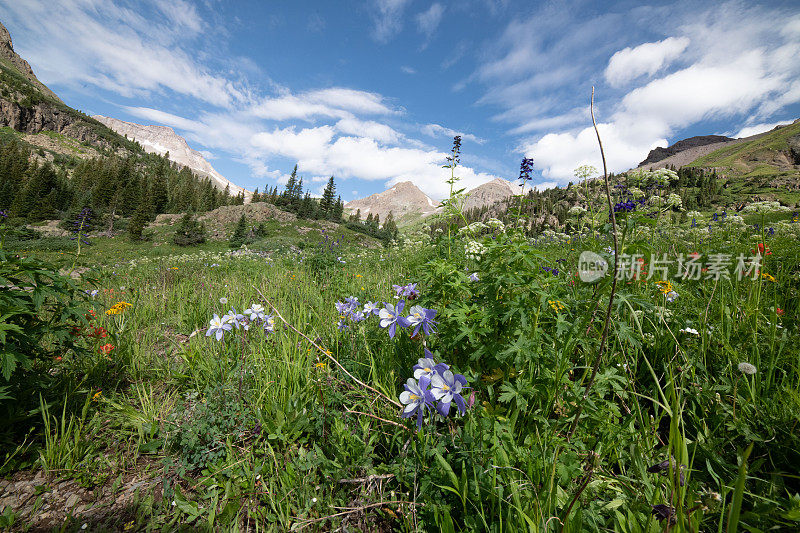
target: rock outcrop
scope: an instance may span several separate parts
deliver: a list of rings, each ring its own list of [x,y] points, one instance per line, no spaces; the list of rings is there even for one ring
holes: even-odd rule
[[[59,108],[52,104],[44,102],[37,103],[31,107],[25,107],[16,102],[0,99],[0,126],[8,126],[18,131],[34,135],[44,130],[53,131],[70,137],[82,142],[87,141],[97,145],[99,140],[97,134],[89,124],[71,113]]]
[[[201,153],[189,147],[188,143],[170,127],[155,125],[142,125],[100,115],[91,117],[119,134],[136,141],[143,147],[145,151],[161,155],[168,154],[171,161],[188,168],[201,177],[208,177],[217,188],[224,189],[227,185],[232,195],[243,192],[246,198],[250,197],[251,193],[243,188],[236,185],[216,171]]]

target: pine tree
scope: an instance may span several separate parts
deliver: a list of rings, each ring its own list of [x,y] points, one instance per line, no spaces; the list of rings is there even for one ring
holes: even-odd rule
[[[281,195],[281,204],[291,204],[296,190],[297,184],[297,165],[295,165],[293,170],[286,185],[285,191]]]
[[[194,218],[190,212],[186,212],[183,216],[176,230],[173,240],[174,243],[180,246],[189,246],[203,243],[206,239],[206,235],[205,226]]]
[[[332,218],[333,211],[335,204],[335,190],[336,190],[333,176],[331,176],[323,192],[322,199],[321,197],[319,208],[323,218]]]
[[[243,212],[233,233],[230,238],[229,243],[230,248],[238,248],[242,246],[245,242],[247,238],[247,224],[245,216]]]
[[[338,197],[336,202],[333,207],[331,219],[338,222],[342,220],[343,215],[344,205],[341,197]]]

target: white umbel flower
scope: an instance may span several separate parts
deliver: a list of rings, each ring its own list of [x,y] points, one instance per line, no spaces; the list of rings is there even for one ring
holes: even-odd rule
[[[757,370],[755,366],[747,362],[740,362],[738,365],[739,372],[740,371],[746,375],[751,375],[756,374]]]

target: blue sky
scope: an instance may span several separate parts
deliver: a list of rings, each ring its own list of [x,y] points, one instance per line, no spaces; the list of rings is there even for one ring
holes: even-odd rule
[[[11,32],[16,51],[30,62],[39,78],[76,109],[135,122],[171,126],[195,148],[204,152],[217,170],[237,184],[251,189],[282,184],[296,162],[307,186],[317,194],[332,174],[345,201],[365,196],[410,179],[435,199],[446,195],[444,161],[455,134],[463,135],[461,182],[469,188],[498,177],[515,180],[522,155],[533,157],[537,183],[543,187],[566,184],[579,164],[601,166],[588,111],[590,88],[596,86],[596,113],[612,171],[622,171],[639,163],[651,148],[694,135],[716,133],[742,137],[800,117],[800,10],[796,2],[755,3],[751,2],[539,2],[504,0],[463,0],[456,2],[421,0],[262,1],[184,0],[0,0],[0,19]]]

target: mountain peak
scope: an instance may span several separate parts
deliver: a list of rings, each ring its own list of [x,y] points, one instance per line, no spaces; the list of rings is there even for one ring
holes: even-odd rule
[[[374,194],[362,199],[354,200],[345,204],[345,208],[353,212],[361,210],[362,219],[370,214],[379,216],[383,222],[391,211],[395,220],[411,216],[425,216],[435,211],[438,204],[422,192],[412,181],[403,181],[395,184],[385,191]]]
[[[208,177],[216,187],[223,189],[228,186],[231,194],[235,195],[241,192],[247,197],[251,196],[247,190],[234,184],[216,171],[201,153],[189,147],[185,139],[177,134],[171,127],[156,125],[142,125],[100,115],[94,115],[93,118],[120,134],[136,141],[148,152],[164,155],[168,153],[171,161],[186,167],[202,177]]]

